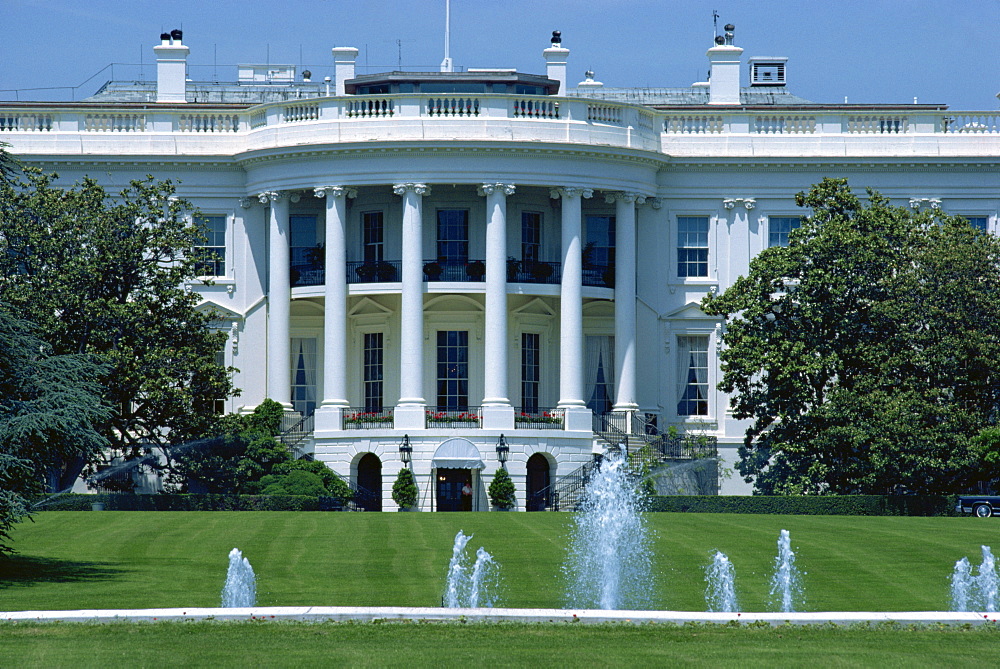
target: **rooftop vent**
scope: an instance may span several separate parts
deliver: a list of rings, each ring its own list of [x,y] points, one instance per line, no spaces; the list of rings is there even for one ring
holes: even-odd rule
[[[782,87],[786,85],[786,64],[788,59],[784,57],[755,57],[749,59],[750,71],[750,83],[752,87]]]

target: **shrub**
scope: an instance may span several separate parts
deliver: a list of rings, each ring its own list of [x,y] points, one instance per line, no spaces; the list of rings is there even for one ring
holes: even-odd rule
[[[955,496],[930,496],[831,495],[827,496],[656,496],[649,499],[649,510],[664,512],[736,513],[811,515],[913,516],[932,516],[955,515],[954,509],[956,500]]]
[[[283,476],[278,476],[264,490],[264,494],[283,494],[317,496],[325,495],[327,491],[320,477],[311,472],[300,470],[295,470]]]
[[[411,508],[416,506],[419,496],[419,492],[413,472],[404,466],[399,472],[392,488],[392,498],[397,505],[402,508]]]
[[[495,507],[502,509],[509,509],[514,507],[516,503],[515,488],[510,476],[506,469],[501,467],[496,473],[489,487],[488,491],[491,502]]]

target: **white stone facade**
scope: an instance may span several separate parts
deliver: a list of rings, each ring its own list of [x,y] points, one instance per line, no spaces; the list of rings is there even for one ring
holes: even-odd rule
[[[224,219],[224,268],[211,287],[197,286],[206,306],[222,313],[230,338],[224,361],[240,370],[233,381],[243,395],[227,401],[227,411],[247,411],[268,396],[305,415],[315,410],[315,430],[306,450],[354,482],[377,457],[383,509],[394,509],[390,489],[402,462],[399,444],[408,437],[424,510],[439,508],[436,450],[448,438],[462,437],[477,449],[484,468],[469,468],[473,509],[488,509],[485,489],[499,464],[496,445],[503,434],[521,511],[527,506],[528,460],[546,464],[549,484],[582,465],[603,448],[592,429],[593,407],[656,417],[657,425],[717,437],[724,468],[733,468],[745,425],[729,416],[716,361],[721,324],[696,306],[707,292],[724,290],[747,269],[750,259],[780,235],[783,219],[799,217],[793,195],[825,177],[847,177],[858,192],[871,185],[897,203],[939,207],[995,231],[1000,203],[1000,113],[956,112],[932,105],[881,106],[741,103],[739,49],[726,44],[709,50],[710,59],[726,68],[700,102],[677,104],[619,102],[598,85],[549,95],[519,94],[513,85],[501,92],[350,94],[356,49],[336,48],[338,80],[329,98],[319,84],[314,96],[260,104],[200,103],[177,93],[176,62],[187,56],[179,38],[166,37],[156,48],[172,58],[156,102],[7,103],[0,106],[0,138],[25,162],[58,172],[66,184],[90,174],[112,189],[147,174],[172,179],[204,215]],[[473,413],[473,421],[433,424],[427,416],[448,407]],[[514,419],[523,410],[562,418],[537,429]],[[749,487],[735,474],[721,482],[722,494],[749,493]],[[381,424],[352,423],[358,412],[381,406]]]

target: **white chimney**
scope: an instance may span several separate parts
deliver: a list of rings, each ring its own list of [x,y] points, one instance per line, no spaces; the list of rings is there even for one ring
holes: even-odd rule
[[[346,92],[345,81],[355,78],[355,65],[359,50],[353,47],[334,47],[332,51],[335,64],[335,96],[346,96]]]
[[[569,50],[561,47],[561,31],[553,31],[552,35],[551,46],[543,51],[543,56],[545,59],[547,67],[547,78],[558,81],[560,85],[558,92],[559,95],[566,95],[567,89],[567,63]]]
[[[190,49],[182,44],[182,31],[176,29],[168,33],[161,33],[161,44],[153,48],[157,63],[157,91],[156,102],[173,103],[186,103],[186,59],[189,53]]]
[[[734,25],[728,23],[725,27],[726,33],[725,37],[716,37],[716,46],[706,51],[710,62],[709,97],[709,104],[728,105],[740,105],[740,59],[743,49],[732,45]]]

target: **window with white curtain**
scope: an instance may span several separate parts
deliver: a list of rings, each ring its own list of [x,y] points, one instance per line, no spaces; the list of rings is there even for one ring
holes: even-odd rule
[[[615,388],[614,336],[585,336],[584,370],[585,374],[585,392],[589,392],[587,405],[596,415],[610,412],[614,403]]]
[[[291,338],[291,402],[294,410],[304,416],[308,416],[314,413],[317,401],[317,338]]]
[[[709,340],[708,336],[677,336],[678,352],[677,389],[678,397],[677,414],[681,416],[708,416],[708,352]]]

